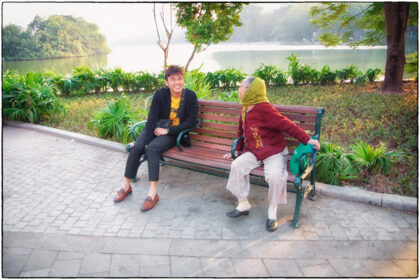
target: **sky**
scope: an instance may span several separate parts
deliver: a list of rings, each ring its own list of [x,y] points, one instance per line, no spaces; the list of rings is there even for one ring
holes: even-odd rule
[[[41,3],[19,2],[17,3],[3,3],[2,12],[3,26],[13,23],[24,28],[33,20],[36,14],[45,19],[54,14],[61,15],[71,15],[75,17],[81,17],[88,22],[97,24],[101,33],[107,37],[108,44],[123,38],[147,34],[152,32],[156,32],[154,24],[152,11],[153,3],[62,3],[58,2],[50,3]]]
[[[156,31],[153,18],[153,3],[132,3],[128,2],[112,3],[76,3],[46,2],[42,3],[20,2],[15,2],[11,3],[2,3],[2,25],[15,24],[26,29],[27,25],[33,20],[36,15],[46,19],[50,15],[56,14],[59,15],[71,15],[75,17],[81,17],[88,22],[98,24],[100,32],[106,36],[108,45],[112,45],[123,39],[128,39],[138,37],[142,35],[155,35]],[[260,4],[267,10],[277,4]],[[182,32],[178,27],[174,36]]]

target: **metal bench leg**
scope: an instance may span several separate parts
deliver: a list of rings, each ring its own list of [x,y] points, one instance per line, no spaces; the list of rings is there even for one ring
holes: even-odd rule
[[[312,201],[315,201],[317,198],[317,196],[315,184],[315,168],[313,171],[312,169],[310,181],[312,186],[313,186],[313,187],[308,196],[308,199]]]
[[[300,213],[301,205],[303,201],[304,197],[304,191],[302,188],[302,181],[298,182],[300,183],[295,182],[295,188],[298,183],[298,188],[296,188],[298,190],[296,194],[296,202],[295,207],[294,216],[293,220],[291,224],[291,227],[296,228],[298,227],[298,222]]]

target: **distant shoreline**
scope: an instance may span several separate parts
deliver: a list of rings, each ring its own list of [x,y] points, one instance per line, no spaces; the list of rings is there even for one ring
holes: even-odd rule
[[[19,61],[28,61],[45,60],[54,60],[65,59],[74,58],[89,57],[103,55],[107,55],[111,53],[113,51],[108,51],[110,52],[94,54],[89,55],[75,56],[62,57],[46,58],[42,58],[24,59],[26,58],[20,59],[8,59],[2,58],[3,63],[4,62]]]

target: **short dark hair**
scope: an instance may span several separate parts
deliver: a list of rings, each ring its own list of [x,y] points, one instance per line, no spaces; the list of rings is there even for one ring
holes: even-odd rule
[[[184,74],[184,72],[182,68],[176,65],[173,65],[171,66],[165,70],[165,80],[168,80],[168,77],[175,74],[179,74],[183,76]]]

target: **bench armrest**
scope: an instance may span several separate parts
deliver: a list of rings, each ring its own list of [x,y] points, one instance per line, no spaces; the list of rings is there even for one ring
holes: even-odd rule
[[[232,159],[235,159],[236,157],[235,153],[236,147],[238,142],[243,139],[243,136],[238,137],[240,138],[235,139],[231,147],[231,155]]]
[[[131,130],[131,136],[134,141],[136,141],[135,130],[138,126],[146,123],[148,121],[143,121],[139,122],[135,124],[134,125]]]
[[[178,133],[180,134],[177,135],[176,146],[178,147],[179,151],[183,151],[181,147],[181,143],[180,142],[183,135],[189,132],[195,128],[199,126],[201,121],[198,118],[195,125],[193,128],[184,130]]]

